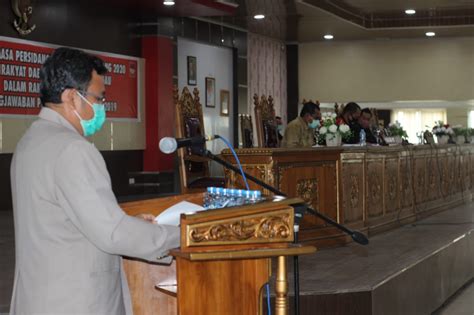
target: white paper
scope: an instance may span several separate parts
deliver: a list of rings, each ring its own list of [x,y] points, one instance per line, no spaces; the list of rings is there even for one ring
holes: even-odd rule
[[[172,206],[164,211],[159,215],[155,218],[155,222],[159,224],[163,224],[170,225],[179,226],[180,222],[180,215],[183,213],[191,213],[199,211],[206,210],[202,206],[192,203],[186,201],[182,201]]]

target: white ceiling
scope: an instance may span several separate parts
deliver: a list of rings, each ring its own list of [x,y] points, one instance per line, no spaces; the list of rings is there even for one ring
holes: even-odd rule
[[[330,34],[334,35],[334,40],[373,40],[375,39],[384,40],[404,38],[425,38],[426,31],[434,31],[438,37],[469,37],[474,36],[474,25],[468,26],[419,27],[388,28],[380,29],[366,29],[359,25],[341,18],[333,14],[303,2],[299,0],[296,5],[297,12],[300,16],[298,28],[298,42],[324,41],[323,35]],[[390,0],[348,0],[361,4],[368,5],[372,3],[377,3],[381,5],[393,2]],[[452,2],[447,0],[419,0],[411,2],[422,3],[441,3]],[[474,0],[455,0],[456,3],[467,2],[474,4]],[[398,2],[400,7],[402,0],[395,0],[393,5],[394,7]],[[382,7],[387,8],[387,6]]]

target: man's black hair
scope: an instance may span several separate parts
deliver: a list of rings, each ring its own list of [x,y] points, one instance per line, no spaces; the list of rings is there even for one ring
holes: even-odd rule
[[[55,50],[52,55],[47,58],[40,71],[40,97],[43,107],[47,103],[61,103],[61,95],[64,90],[68,88],[74,88],[80,91],[86,91],[92,78],[93,69],[100,75],[104,75],[107,71],[103,61],[97,57],[86,53],[80,50],[62,47]]]
[[[366,113],[370,115],[370,117],[372,117],[372,113],[370,109],[368,108],[364,108],[363,110],[362,108],[361,114]]]
[[[349,102],[344,106],[342,114],[343,115],[347,113],[348,113],[352,114],[361,110],[361,108],[357,103],[353,102]]]
[[[312,102],[306,102],[305,104],[304,102],[303,108],[302,108],[300,113],[300,117],[304,117],[306,113],[311,115],[315,114],[315,112],[320,110],[319,106],[316,104]]]

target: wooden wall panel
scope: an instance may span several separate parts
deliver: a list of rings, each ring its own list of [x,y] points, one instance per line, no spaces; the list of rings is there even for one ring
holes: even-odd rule
[[[351,163],[345,163],[343,171],[341,175],[342,179],[341,181],[342,185],[343,198],[342,205],[342,211],[344,214],[344,223],[349,223],[361,221],[365,220],[364,215],[364,164],[362,159]]]
[[[427,181],[426,176],[427,178],[427,172],[426,159],[423,157],[416,157],[414,160],[414,185],[415,203],[418,205],[423,204],[427,199]]]
[[[403,209],[408,208],[412,208],[414,203],[414,199],[413,180],[414,167],[412,159],[409,159],[403,156],[400,160],[400,174],[399,178],[400,180],[400,184],[399,188],[401,200],[401,208]]]
[[[428,200],[432,201],[437,199],[440,195],[440,177],[437,158],[431,156],[427,158],[428,183],[428,189],[427,196]]]
[[[396,158],[390,158],[385,160],[384,179],[384,197],[385,213],[391,213],[400,210],[400,192],[398,188],[399,186],[399,161],[398,157]]]
[[[265,178],[290,196],[298,196],[312,204],[316,209],[340,222],[372,234],[387,230],[416,220],[443,209],[448,209],[470,199],[474,191],[474,145],[460,145],[385,147],[353,147],[341,149],[320,148],[304,149],[243,149],[237,151],[243,163],[259,163],[259,172],[253,168],[255,164],[247,169],[257,177]],[[315,241],[318,246],[333,245],[344,240],[340,232],[335,229],[330,229],[321,221],[309,216],[305,216],[302,226],[301,240]]]
[[[383,197],[384,167],[383,160],[370,160],[366,162],[366,178],[365,178],[367,190],[366,193],[366,203],[367,215],[370,219],[378,217],[383,215],[384,210]]]

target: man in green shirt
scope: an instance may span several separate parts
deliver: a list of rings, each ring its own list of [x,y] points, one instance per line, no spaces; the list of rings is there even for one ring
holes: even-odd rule
[[[314,130],[319,127],[321,114],[320,109],[318,105],[312,102],[308,102],[304,104],[299,116],[288,124],[282,141],[281,147],[289,148],[302,147],[309,147],[313,146],[314,142]]]

